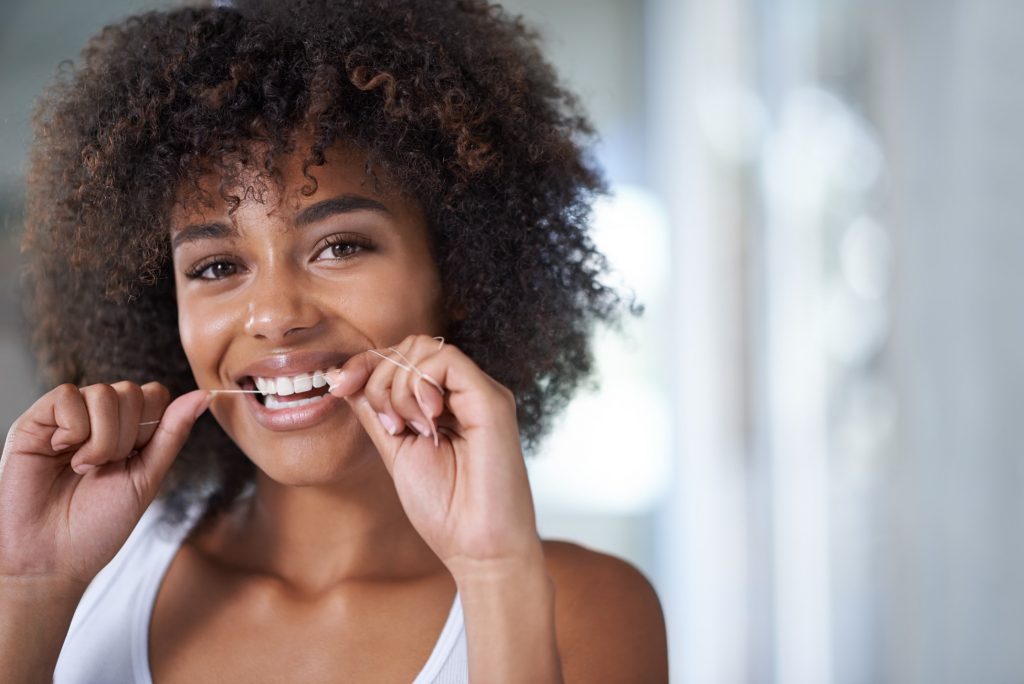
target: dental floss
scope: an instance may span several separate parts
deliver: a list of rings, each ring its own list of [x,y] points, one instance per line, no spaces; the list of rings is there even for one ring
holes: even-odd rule
[[[425,407],[419,388],[420,381],[425,380],[434,386],[442,395],[446,393],[439,383],[431,377],[418,369],[404,354],[394,347],[389,347],[388,350],[398,355],[407,365],[401,363],[373,349],[367,350],[404,370],[415,373],[417,377],[414,387],[414,395],[420,408],[428,422],[435,447],[439,447],[439,435],[435,424]],[[441,337],[439,351],[445,342]]]
[[[424,404],[419,392],[419,382],[425,380],[435,387],[443,396],[445,392],[444,388],[430,376],[419,370],[404,354],[394,347],[388,347],[389,351],[393,352],[401,358],[404,364],[374,349],[366,350],[372,353],[402,369],[417,375],[417,379],[414,385],[414,394],[418,404],[429,422],[435,447],[439,447],[439,437],[438,430],[433,420],[424,408]],[[248,393],[263,394],[258,390],[222,389],[209,390],[210,395],[225,394],[244,394]],[[444,338],[439,336],[431,338],[439,342],[438,351],[443,348],[445,342]],[[139,426],[160,424],[160,420],[139,422]]]
[[[223,394],[231,394],[254,393],[258,394],[261,393],[257,390],[224,389],[214,389],[209,391],[210,395]],[[158,424],[162,421],[159,420],[148,421],[140,422],[139,426],[153,425]]]

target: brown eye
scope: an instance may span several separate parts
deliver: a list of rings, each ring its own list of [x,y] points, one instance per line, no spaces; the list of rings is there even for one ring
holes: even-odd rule
[[[316,255],[315,260],[341,260],[350,258],[361,252],[372,248],[369,242],[364,239],[360,239],[355,236],[347,235],[349,236],[332,236],[328,238],[326,246]]]
[[[219,280],[234,275],[238,272],[238,268],[236,264],[225,261],[215,261],[201,264],[188,271],[185,275],[190,279],[213,280]]]
[[[334,258],[343,258],[352,254],[358,251],[359,246],[349,243],[337,243],[328,247],[322,254],[330,253],[330,256]]]
[[[217,262],[210,265],[203,271],[202,277],[209,279],[218,279],[236,274],[237,270],[235,265],[227,262]]]

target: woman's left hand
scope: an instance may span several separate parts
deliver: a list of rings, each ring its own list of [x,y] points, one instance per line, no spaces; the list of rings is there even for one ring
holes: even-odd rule
[[[525,560],[532,562],[542,557],[527,473],[521,449],[513,394],[483,371],[459,349],[424,335],[413,335],[389,350],[377,350],[395,361],[414,370],[402,368],[369,351],[353,356],[330,378],[332,394],[346,400],[373,441],[395,483],[398,496],[413,526],[454,576]],[[431,381],[445,389],[443,395]]]

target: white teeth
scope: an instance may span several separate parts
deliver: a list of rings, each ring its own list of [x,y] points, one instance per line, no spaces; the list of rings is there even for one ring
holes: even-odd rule
[[[256,388],[263,396],[272,395],[285,396],[310,391],[315,388],[325,387],[329,384],[325,374],[337,369],[337,365],[327,369],[320,369],[310,373],[301,373],[294,376],[271,378],[253,376]]]
[[[313,387],[312,378],[307,374],[301,374],[294,377],[294,381],[293,381],[295,393],[298,393],[310,391]]]
[[[267,395],[265,407],[272,410],[277,410],[297,407],[322,400],[324,396],[317,396],[291,401],[282,401],[278,399],[276,395]]]
[[[276,379],[276,394],[280,396],[287,396],[295,393],[293,382],[291,378],[282,377]]]

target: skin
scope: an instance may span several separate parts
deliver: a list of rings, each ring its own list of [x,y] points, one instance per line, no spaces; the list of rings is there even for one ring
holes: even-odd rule
[[[623,561],[570,544],[540,541],[516,424],[514,397],[456,348],[431,339],[445,332],[440,283],[422,211],[401,195],[378,191],[365,180],[363,158],[341,147],[328,152],[327,165],[312,170],[320,186],[309,198],[297,191],[305,182],[297,156],[286,163],[281,194],[270,186],[260,202],[248,195],[231,218],[225,206],[176,208],[171,220],[181,340],[200,390],[171,402],[157,384],[58,388],[38,402],[9,438],[0,475],[0,502],[21,517],[0,519],[0,603],[30,611],[54,581],[72,598],[110,560],[141,515],[197,415],[212,399],[202,390],[236,387],[247,366],[266,357],[301,350],[343,352],[345,363],[331,378],[331,409],[321,421],[299,429],[271,430],[256,421],[244,395],[218,395],[209,410],[259,470],[254,494],[204,533],[187,536],[160,587],[150,630],[150,663],[155,682],[250,681],[411,681],[430,654],[458,588],[464,609],[473,681],[667,682],[664,624],[656,596],[642,575]],[[372,199],[385,209],[338,212],[300,226],[297,219],[304,209],[341,195]],[[66,519],[47,513],[44,493],[54,477],[82,506]],[[366,350],[394,347],[444,391]],[[21,549],[26,529],[42,540],[62,525],[77,532],[55,546]],[[26,646],[25,625],[5,631],[0,620],[0,656]],[[51,672],[55,654],[38,649],[34,661],[26,655],[23,672]],[[58,612],[38,621],[36,633],[58,632],[71,616]],[[226,227],[200,236],[186,228],[213,222]],[[99,488],[116,509],[113,522],[99,499]],[[348,246],[329,247],[324,241],[343,234]],[[16,482],[38,480],[32,497]],[[218,198],[216,178],[203,183]],[[161,416],[156,427],[138,424]],[[113,484],[124,494],[109,499]]]

